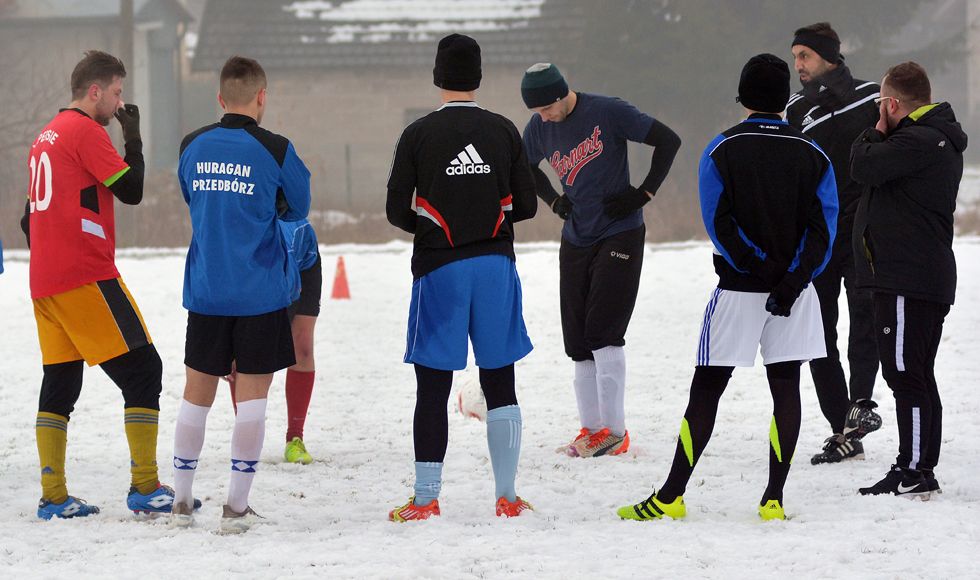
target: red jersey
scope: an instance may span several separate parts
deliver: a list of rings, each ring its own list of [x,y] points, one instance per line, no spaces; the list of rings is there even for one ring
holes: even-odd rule
[[[104,128],[91,118],[77,110],[67,109],[61,111],[43,130],[31,147],[29,162],[31,172],[30,195],[30,284],[32,298],[40,298],[64,292],[91,282],[117,278],[119,274],[114,263],[115,239],[114,214],[114,198],[106,183],[111,185],[128,167],[113,146]]]

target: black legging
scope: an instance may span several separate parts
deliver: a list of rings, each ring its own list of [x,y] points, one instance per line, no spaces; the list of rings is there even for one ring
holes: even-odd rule
[[[717,413],[718,403],[731,377],[734,367],[697,366],[692,383],[689,403],[684,416],[688,428],[678,440],[672,466],[667,479],[657,495],[658,500],[669,504],[683,494],[693,471],[711,436]],[[778,458],[772,443],[770,449],[769,485],[763,498],[762,504],[771,499],[782,501],[782,491],[797,442],[801,423],[801,409],[799,393],[800,364],[797,360],[766,365],[767,374],[773,399],[773,417],[775,417],[780,453]],[[690,437],[690,458],[683,441],[688,433]]]
[[[159,410],[159,397],[161,392],[162,372],[162,362],[153,344],[148,344],[104,362],[99,365],[121,391],[124,398],[124,408],[143,408]],[[39,399],[39,411],[58,415],[69,418],[80,395],[84,364],[82,360],[43,366],[44,372]]]
[[[453,371],[440,370],[415,364],[417,383],[417,399],[415,411],[413,432],[414,436],[415,458],[416,462],[443,462],[448,444],[448,420],[447,407],[452,387]],[[514,364],[496,369],[479,369],[480,382],[489,410],[505,406],[517,404],[515,387]]]

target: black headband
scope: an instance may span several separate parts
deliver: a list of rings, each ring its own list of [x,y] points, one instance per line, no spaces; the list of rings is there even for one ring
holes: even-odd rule
[[[805,46],[811,49],[832,65],[838,64],[840,57],[840,42],[829,37],[816,33],[808,32],[795,36],[792,46],[801,45]]]

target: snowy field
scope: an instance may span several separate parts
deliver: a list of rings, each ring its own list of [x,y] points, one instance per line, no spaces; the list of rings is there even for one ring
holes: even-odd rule
[[[41,364],[28,288],[26,252],[9,250],[0,285],[0,308],[5,324],[0,339],[0,569],[1,579],[178,578],[354,578],[358,579],[469,578],[712,578],[955,579],[980,577],[980,380],[976,365],[980,344],[980,239],[968,238],[955,242],[959,271],[958,300],[948,316],[936,371],[945,405],[943,456],[936,472],[945,493],[926,502],[889,497],[860,497],[855,490],[883,477],[898,451],[893,399],[881,378],[876,389],[885,427],[866,438],[867,460],[812,467],[808,461],[829,434],[805,368],[803,374],[803,424],[796,460],[784,494],[788,521],[762,522],[755,508],[766,485],[771,404],[762,366],[737,370],[721,404],[715,432],[685,495],[689,517],[680,521],[629,522],[618,519],[615,508],[642,500],[666,477],[686,402],[702,310],[715,281],[707,243],[648,245],[637,307],[627,340],[627,423],[633,445],[625,456],[575,460],[554,452],[580,429],[571,384],[573,365],[563,354],[558,307],[558,245],[553,243],[519,245],[518,266],[524,287],[526,321],[535,350],[517,365],[518,394],[524,416],[524,443],[516,489],[537,511],[519,518],[498,519],[493,512],[493,484],[483,424],[451,410],[441,518],[405,524],[387,522],[387,511],[409,499],[414,476],[411,435],[415,385],[412,367],[401,362],[411,281],[409,244],[323,247],[325,298],[316,331],[317,381],[306,429],[306,445],[317,460],[308,467],[283,463],[285,405],[281,375],[276,377],[270,397],[266,442],[250,501],[255,510],[274,522],[233,538],[215,534],[227,490],[233,413],[228,395],[221,391],[212,412],[194,494],[205,502],[193,530],[171,531],[165,518],[136,517],[124,508],[129,475],[121,396],[100,370],[91,368],[70,425],[67,470],[69,492],[101,507],[103,513],[86,519],[44,522],[35,517],[40,488],[34,430]],[[186,314],[180,306],[184,252],[172,250],[120,251],[118,267],[140,306],[165,365],[158,454],[163,482],[172,482],[172,436],[183,385],[182,359]],[[328,300],[337,255],[344,256],[352,300]],[[477,376],[473,366],[457,375],[457,382]]]

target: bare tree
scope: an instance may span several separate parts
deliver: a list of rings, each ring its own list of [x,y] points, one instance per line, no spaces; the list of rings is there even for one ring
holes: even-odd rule
[[[5,30],[0,37],[0,212],[0,232],[4,247],[26,247],[26,241],[20,230],[19,220],[23,215],[29,187],[28,150],[33,140],[69,95],[69,81],[61,75],[61,71],[32,66],[31,42],[26,42],[30,32]]]

